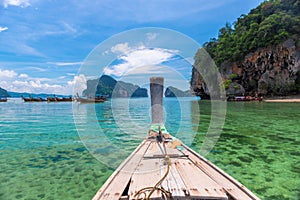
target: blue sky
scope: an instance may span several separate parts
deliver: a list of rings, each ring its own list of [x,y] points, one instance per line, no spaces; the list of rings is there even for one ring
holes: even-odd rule
[[[101,43],[114,35],[131,29],[149,27],[160,27],[174,30],[186,35],[201,45],[212,37],[216,37],[220,28],[227,22],[233,22],[242,14],[246,14],[262,2],[262,0],[185,0],[143,0],[124,0],[120,1],[104,0],[96,0],[92,1],[80,0],[0,0],[0,86],[10,91],[42,93],[71,94],[75,80],[85,81],[87,77],[80,76],[80,67],[94,48]],[[130,54],[125,51],[119,51],[120,55],[115,55],[119,62],[115,62],[116,66],[123,62],[134,63],[131,58],[139,47],[133,47],[130,41],[123,41],[108,48],[112,52],[118,44],[131,49]],[[154,62],[168,63],[168,59],[174,59],[175,54],[169,57],[162,53],[168,51],[175,53],[177,48],[167,49],[156,48]],[[159,54],[164,58],[158,59]]]

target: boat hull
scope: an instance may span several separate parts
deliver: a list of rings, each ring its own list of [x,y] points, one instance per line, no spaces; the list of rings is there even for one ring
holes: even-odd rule
[[[166,166],[166,155],[162,154],[163,144],[156,141],[156,136],[150,133],[150,136],[141,143],[136,149],[119,167],[104,184],[96,194],[92,200],[104,200],[109,199],[113,200],[146,199],[145,196],[149,195],[151,189],[156,189],[147,199],[166,199],[162,196],[168,194],[170,199],[232,199],[255,200],[259,200],[259,198],[243,185],[206,159],[179,141],[167,134],[164,138],[169,138],[164,142],[169,162]],[[159,179],[163,180],[157,185]]]

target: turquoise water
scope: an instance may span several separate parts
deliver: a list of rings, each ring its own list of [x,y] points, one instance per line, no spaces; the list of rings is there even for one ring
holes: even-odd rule
[[[17,100],[6,103],[0,103],[0,200],[27,199],[91,199],[104,182],[118,165],[122,162],[147,134],[148,125],[150,121],[149,111],[150,99],[133,99],[129,101],[124,99],[117,99],[112,110],[110,101],[103,104],[87,104],[55,103],[23,103]],[[206,157],[244,184],[262,199],[300,199],[300,104],[294,103],[252,103],[235,102],[227,104],[227,113],[224,127],[221,135],[215,146]],[[209,125],[210,116],[210,103],[203,101],[199,102],[188,98],[182,98],[179,103],[176,99],[165,99],[165,105],[166,125],[169,131],[188,144],[195,150],[199,151]]]

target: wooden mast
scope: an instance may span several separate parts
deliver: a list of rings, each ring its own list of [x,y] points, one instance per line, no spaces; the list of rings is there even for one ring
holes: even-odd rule
[[[162,107],[163,101],[163,94],[164,82],[164,78],[162,77],[151,77],[150,80],[150,86],[151,104],[151,108],[152,124],[158,124],[162,125],[164,124],[163,117],[163,105]]]

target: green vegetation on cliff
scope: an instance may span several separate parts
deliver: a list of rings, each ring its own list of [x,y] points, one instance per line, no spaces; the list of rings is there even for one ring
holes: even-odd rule
[[[239,61],[243,59],[245,55],[262,47],[266,47],[272,45],[276,45],[284,41],[289,38],[294,40],[298,48],[300,47],[300,0],[270,0],[264,2],[254,9],[252,9],[248,15],[241,15],[233,25],[227,23],[225,27],[220,28],[218,38],[213,38],[208,42],[204,44],[204,47],[212,57],[218,66],[225,61]]]

